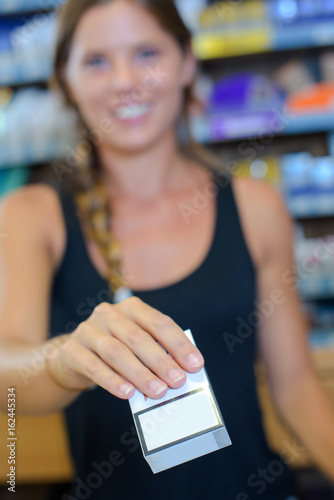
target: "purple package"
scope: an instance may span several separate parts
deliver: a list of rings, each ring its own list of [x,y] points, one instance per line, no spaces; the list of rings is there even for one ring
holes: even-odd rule
[[[272,83],[270,79],[265,76],[260,74],[244,73],[230,76],[219,80],[214,84],[208,104],[208,112],[211,113],[226,111],[255,111],[266,110],[275,106],[281,106],[285,98],[285,94],[284,90]]]

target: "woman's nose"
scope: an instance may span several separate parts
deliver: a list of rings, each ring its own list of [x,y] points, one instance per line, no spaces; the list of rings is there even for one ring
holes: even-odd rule
[[[131,64],[124,62],[114,65],[114,71],[112,72],[110,84],[114,91],[128,91],[132,89],[138,82],[138,75],[134,68]]]

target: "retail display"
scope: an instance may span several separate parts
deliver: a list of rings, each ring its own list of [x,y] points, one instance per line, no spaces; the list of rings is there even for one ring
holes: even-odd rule
[[[49,77],[52,69],[52,59],[56,30],[56,19],[54,13],[44,13],[38,14],[21,15],[7,16],[3,16],[0,20],[0,85],[14,85],[28,83],[32,83],[45,80]]]
[[[54,160],[56,158],[64,158],[73,151],[75,144],[75,115],[67,109],[57,95],[45,90],[34,87],[19,90],[13,94],[12,98],[3,106],[2,113],[3,118],[0,133],[0,166],[8,166],[23,163],[40,163]]]
[[[330,0],[254,0],[209,2],[205,0],[175,0],[194,37],[193,49],[201,62],[201,73],[196,83],[197,92],[203,101],[203,111],[197,110],[191,121],[191,130],[195,139],[215,148],[220,144],[237,144],[238,155],[233,173],[270,181],[282,191],[291,214],[302,227],[303,220],[320,217],[334,217],[334,115],[332,111],[334,100],[334,3]],[[10,175],[14,186],[19,183],[23,165],[31,165],[69,157],[73,154],[76,137],[74,133],[74,117],[53,94],[45,90],[45,82],[51,73],[56,24],[53,8],[61,4],[63,0],[50,0],[43,2],[35,0],[1,0],[0,12],[0,84],[7,86],[0,94],[0,167],[1,171],[2,195]],[[333,272],[320,266],[300,289],[301,295],[308,300],[334,296]],[[296,263],[306,258],[304,252],[311,254],[316,250],[300,230],[297,234],[296,249]],[[298,137],[298,142],[304,134],[308,134],[305,148],[281,145],[278,153],[275,148],[277,138]],[[328,149],[315,154],[307,146],[317,141],[320,133]],[[311,327],[318,328],[315,319]],[[334,320],[331,325],[334,332]]]
[[[191,121],[191,130],[195,139],[208,145],[229,141],[241,140],[235,173],[269,181],[282,191],[291,214],[297,219],[321,216],[334,216],[334,178],[333,135],[328,134],[328,155],[316,156],[307,151],[287,151],[275,154],[275,137],[317,132],[328,133],[334,130],[334,115],[332,111],[334,100],[334,50],[331,46],[334,41],[334,7],[332,2],[325,2],[269,0],[246,0],[242,2],[217,2],[207,6],[207,0],[177,0],[178,6],[186,22],[194,33],[194,51],[203,62],[203,69],[196,82],[197,93],[203,101],[203,112],[197,110]],[[74,115],[65,109],[58,97],[39,85],[20,89],[18,83],[37,83],[50,77],[56,26],[56,20],[52,7],[60,5],[63,0],[51,1],[42,6],[31,0],[24,3],[7,1],[1,4],[2,13],[7,8],[7,14],[0,19],[0,82],[9,86],[1,92],[0,107],[0,168],[44,163],[73,156],[76,141]],[[308,298],[322,296],[324,290],[329,290],[333,281],[331,272],[330,284],[325,284],[324,275],[299,291]],[[302,54],[285,52],[284,57],[274,50],[299,46],[317,47],[317,51]],[[264,68],[260,58],[245,53],[273,50],[273,56]],[[209,57],[229,56],[229,59],[215,59],[207,71],[205,65]],[[19,182],[21,169],[15,169],[17,174],[11,174],[12,183]],[[231,56],[243,54],[242,64],[234,63]],[[254,149],[253,138],[263,138],[263,143]],[[267,45],[255,44],[255,39],[267,38]],[[292,28],[295,34],[293,43],[287,44]],[[266,155],[266,146],[270,143],[274,144],[271,153]],[[309,35],[307,41],[299,34],[304,30]],[[10,85],[16,85],[16,90],[11,92]],[[327,37],[330,24],[332,37]],[[27,14],[19,14],[24,7]],[[320,27],[322,36],[318,38]]]
[[[283,283],[296,288],[302,299],[310,329],[309,343],[317,356],[334,348],[334,112],[334,0],[174,0],[193,33],[193,49],[201,64],[195,88],[204,105],[196,108],[190,122],[190,128],[195,139],[222,155],[231,174],[268,182],[281,192],[295,224],[295,265],[282,276]],[[52,71],[56,23],[54,8],[60,6],[64,0],[0,0],[0,197],[39,175],[43,163],[59,181],[64,172],[60,161],[65,159],[71,167],[77,141],[74,114],[64,107],[58,96],[45,88]],[[332,370],[326,369],[330,362],[324,366],[332,384]],[[49,447],[49,425],[45,444]],[[68,457],[60,456],[62,465]],[[292,466],[306,465],[295,461]],[[277,447],[282,451],[281,441]],[[30,471],[26,476],[31,481]]]
[[[273,51],[318,46],[324,46],[332,44],[334,40],[334,35],[332,27],[334,12],[333,2],[329,0],[248,0],[243,2],[235,1],[219,1],[215,2],[203,12],[200,18],[201,29],[196,33],[194,46],[197,56],[204,59],[233,56],[268,51]]]

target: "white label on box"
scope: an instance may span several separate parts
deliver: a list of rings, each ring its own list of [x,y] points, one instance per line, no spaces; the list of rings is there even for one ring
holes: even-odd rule
[[[139,424],[138,428],[145,445],[148,453],[167,446],[172,446],[180,440],[190,439],[202,432],[203,434],[203,429],[210,431],[221,425],[221,422],[213,404],[212,398],[208,389],[199,389],[199,390],[186,394],[182,397],[178,398],[156,408],[148,410],[136,415]],[[197,408],[201,408],[200,413]],[[189,420],[189,415],[193,416]]]

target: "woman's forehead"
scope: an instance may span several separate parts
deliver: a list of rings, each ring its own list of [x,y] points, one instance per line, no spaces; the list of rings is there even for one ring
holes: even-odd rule
[[[74,38],[74,42],[86,47],[100,46],[101,43],[107,48],[116,48],[121,45],[135,45],[151,41],[162,41],[170,36],[159,24],[155,17],[143,7],[127,0],[116,0],[109,3],[92,7],[84,14],[78,24]]]

